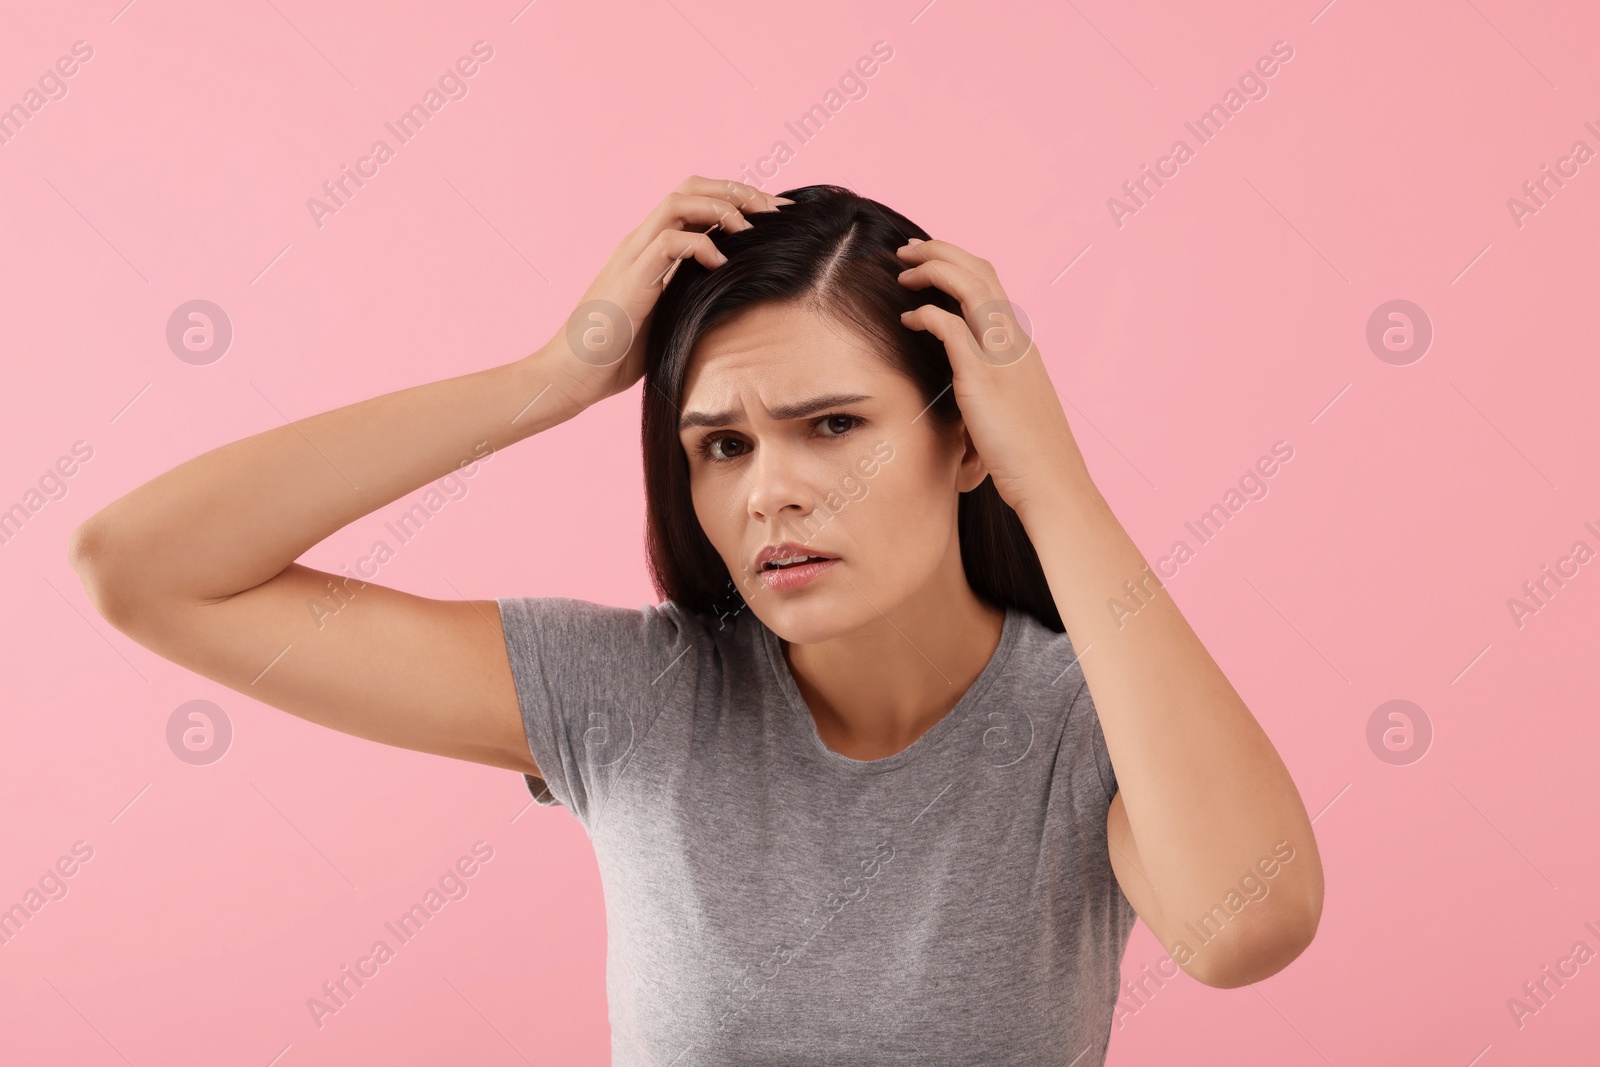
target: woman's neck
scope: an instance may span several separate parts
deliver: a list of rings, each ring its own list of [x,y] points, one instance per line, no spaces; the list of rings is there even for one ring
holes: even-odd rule
[[[780,642],[793,677],[814,719],[820,738],[833,750],[858,761],[884,758],[908,747],[954,707],[993,657],[1001,637],[1006,612],[976,596],[962,575],[959,590],[927,593],[902,604],[889,617],[879,614],[877,622],[824,642],[802,645]]]

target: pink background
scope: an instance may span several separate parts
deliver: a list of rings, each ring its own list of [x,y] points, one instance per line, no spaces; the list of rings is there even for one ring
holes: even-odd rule
[[[1519,227],[1506,202],[1580,140],[1600,152],[1599,20],[1580,3],[1266,4],[719,3],[207,4],[119,0],[19,9],[0,38],[0,107],[16,102],[80,39],[94,54],[0,150],[6,386],[0,397],[0,508],[17,503],[78,440],[94,453],[0,550],[5,667],[0,907],[16,902],[78,840],[94,855],[0,952],[0,1036],[8,1064],[605,1063],[602,895],[587,838],[563,809],[534,809],[516,774],[373,744],[298,720],[159,659],[100,620],[65,559],[68,533],[103,504],[194,455],[288,420],[521,357],[552,335],[619,238],[688,173],[737,178],[782,139],[795,154],[764,185],[847,184],[991,261],[1030,318],[1095,479],[1152,564],[1278,440],[1294,457],[1167,586],[1279,748],[1315,817],[1328,894],[1318,939],[1288,970],[1252,988],[1216,991],[1182,977],[1125,1007],[1109,1062],[1555,1064],[1596,1056],[1600,960],[1590,962],[1519,1028],[1506,1002],[1600,927],[1594,655],[1600,627],[1600,563],[1590,562],[1519,628],[1506,602],[1600,524],[1594,331],[1600,160],[1592,160]],[[631,607],[654,600],[644,569],[636,389],[492,461],[377,580],[434,598],[564,594]],[[319,1030],[305,1004],[477,840],[495,850],[469,887]],[[305,205],[412,103],[480,39],[494,49],[467,87],[320,229]],[[215,301],[233,323],[232,347],[208,366],[178,360],[165,339],[168,316],[192,299]],[[231,749],[208,767],[175,759],[164,730],[175,707],[214,700],[234,724]],[[1379,360],[1365,338],[1373,310],[1395,298],[1420,305],[1435,329],[1431,349],[1405,366]],[[1367,721],[1389,699],[1414,701],[1435,731],[1425,758],[1394,766],[1368,746]],[[1280,40],[1294,51],[1210,144],[1184,130]],[[894,54],[807,144],[787,128],[881,39]],[[1106,202],[1183,136],[1196,155],[1119,228]],[[341,530],[303,561],[332,571],[355,560],[410,497]],[[1165,955],[1141,924],[1124,961],[1130,979]]]

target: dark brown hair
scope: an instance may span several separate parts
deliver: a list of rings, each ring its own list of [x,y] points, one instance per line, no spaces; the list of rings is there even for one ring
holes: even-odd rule
[[[685,380],[694,345],[712,328],[756,304],[794,302],[858,331],[887,363],[915,383],[938,426],[953,428],[961,418],[952,387],[951,367],[943,343],[929,332],[909,329],[900,322],[900,313],[928,302],[961,315],[960,301],[934,286],[912,291],[896,279],[906,265],[894,253],[910,237],[930,239],[928,233],[897,212],[838,185],[810,185],[778,194],[797,202],[747,216],[753,228],[733,233],[714,229],[711,239],[729,261],[711,270],[691,258],[680,262],[656,303],[646,341],[641,429],[647,511],[646,534],[649,567],[658,595],[702,616],[724,617],[746,607],[738,587],[700,525],[691,499],[688,462],[677,431]],[[976,595],[999,607],[1015,606],[1058,633],[1065,632],[1036,552],[1017,515],[987,478],[958,502],[958,536],[965,575]]]

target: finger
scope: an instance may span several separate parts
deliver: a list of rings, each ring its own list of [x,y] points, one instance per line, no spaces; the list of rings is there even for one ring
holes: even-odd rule
[[[934,260],[946,261],[979,276],[995,278],[995,271],[992,264],[950,242],[936,239],[919,241],[898,248],[896,253],[902,261],[913,264]]]
[[[933,285],[957,299],[972,336],[976,339],[976,353],[984,362],[994,365],[1007,365],[1023,358],[1032,350],[1032,340],[1027,326],[992,273],[975,273],[964,266],[942,259],[929,259],[901,272],[898,280],[909,289],[922,289]]]
[[[940,340],[954,359],[956,349],[960,348],[965,353],[971,352],[976,344],[964,318],[936,306],[924,304],[902,313],[901,322],[909,328],[929,332]]]
[[[957,298],[967,312],[992,299],[998,288],[988,279],[952,262],[938,259],[931,259],[900,271],[898,278],[901,284],[910,289],[918,290],[934,286]]]
[[[751,226],[737,202],[715,196],[674,192],[665,196],[646,223],[653,223],[658,228],[672,227],[682,229],[697,228],[702,230],[719,225],[730,232],[738,232]]]
[[[933,259],[902,271],[898,277],[901,284],[909,289],[918,290],[933,286],[956,298],[971,329],[975,331],[986,329],[988,313],[1003,302],[1003,294],[997,282],[986,279],[948,261]]]
[[[775,210],[780,206],[795,202],[756,188],[745,183],[723,179],[713,179],[692,175],[678,186],[677,192],[715,197],[727,201],[746,213]]]
[[[626,272],[625,279],[628,291],[637,292],[657,289],[664,286],[681,260],[693,257],[710,271],[728,261],[715,246],[709,234],[670,229],[659,232]],[[656,293],[651,293],[652,302]]]
[[[628,237],[623,249],[623,258],[632,259],[640,255],[649,242],[665,229],[696,229],[706,233],[719,227],[729,232],[740,232],[753,226],[744,215],[774,210],[779,206],[795,202],[762,192],[742,183],[709,179],[692,176],[666,196]]]
[[[1022,327],[1013,307],[1002,299],[983,302],[969,316],[956,315],[934,305],[922,305],[902,314],[902,322],[910,328],[925,329],[943,341],[954,366],[956,362],[971,356],[990,366],[1010,366],[1035,351],[1033,340]],[[960,323],[959,330],[952,323]]]
[[[623,257],[635,260],[663,232],[670,230],[701,232],[710,232],[720,227],[731,233],[751,228],[752,224],[733,203],[711,196],[674,192],[668,194],[629,236],[622,249]]]

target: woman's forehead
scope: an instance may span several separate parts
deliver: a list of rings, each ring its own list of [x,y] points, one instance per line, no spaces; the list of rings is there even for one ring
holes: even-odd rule
[[[834,316],[795,301],[765,302],[751,306],[705,332],[696,343],[691,358],[691,366],[718,361],[767,358],[786,355],[805,355],[811,358],[865,356],[871,352],[870,341],[856,329]]]
[[[882,394],[894,373],[858,334],[804,312],[797,317],[759,319],[754,315],[717,326],[696,344],[685,379],[683,409],[727,411],[742,404],[756,405],[758,410],[776,410],[821,394]]]

